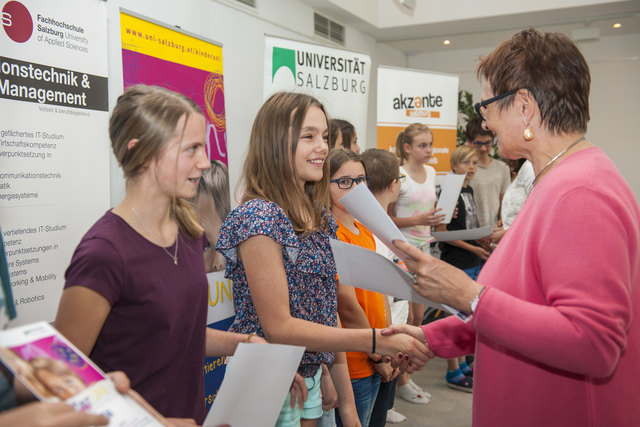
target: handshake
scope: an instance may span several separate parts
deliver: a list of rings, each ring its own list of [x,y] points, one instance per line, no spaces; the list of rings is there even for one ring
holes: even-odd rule
[[[427,362],[435,357],[435,353],[428,347],[426,337],[421,327],[404,324],[402,325],[392,325],[386,328],[376,332],[377,338],[376,353],[383,355],[387,361],[389,361],[394,368],[411,373],[415,370],[420,370]]]

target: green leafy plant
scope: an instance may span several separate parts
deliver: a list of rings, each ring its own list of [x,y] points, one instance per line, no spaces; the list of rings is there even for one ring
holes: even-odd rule
[[[457,135],[457,146],[463,145],[466,141],[466,131],[465,133],[466,124],[472,117],[477,116],[474,107],[473,96],[468,90],[460,90],[458,93],[458,110],[459,114],[458,118]],[[464,123],[461,123],[461,118],[464,118]]]

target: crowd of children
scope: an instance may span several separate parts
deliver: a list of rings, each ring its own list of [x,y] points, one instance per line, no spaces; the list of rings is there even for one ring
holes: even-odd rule
[[[203,356],[231,355],[239,342],[270,342],[306,346],[305,353],[278,419],[278,426],[379,426],[404,419],[393,407],[395,393],[414,403],[427,403],[430,397],[401,370],[421,368],[433,355],[424,343],[406,334],[383,335],[379,332],[394,322],[421,324],[425,307],[359,288],[357,283],[340,282],[328,240],[332,237],[376,251],[399,263],[392,253],[342,206],[339,199],[361,182],[367,185],[410,242],[427,253],[438,253],[430,230],[445,218],[436,204],[435,169],[425,164],[433,154],[433,134],[427,126],[413,123],[397,136],[397,155],[373,148],[360,155],[355,128],[345,120],[328,120],[323,105],[312,96],[283,92],[271,95],[255,117],[243,174],[240,205],[232,210],[227,192],[228,174],[223,164],[206,160],[204,118],[192,100],[168,90],[140,85],[127,89],[114,108],[109,129],[115,156],[122,166],[127,183],[125,198],[93,226],[78,245],[70,264],[55,326],[104,370],[123,370],[131,380],[131,387],[172,422],[203,421],[202,364]],[[194,307],[193,301],[206,301],[206,272],[222,270],[232,281],[236,316],[229,332],[205,330],[206,306]],[[453,172],[467,174],[452,230],[478,225],[470,183],[479,158],[471,148],[459,149],[452,154]],[[474,242],[451,242],[442,248],[443,258],[464,268],[473,277],[490,253]],[[456,363],[456,379],[448,381],[470,388],[470,368]],[[144,354],[155,353],[152,363]]]

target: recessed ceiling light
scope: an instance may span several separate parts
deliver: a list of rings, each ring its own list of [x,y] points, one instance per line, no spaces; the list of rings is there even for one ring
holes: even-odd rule
[[[451,41],[447,39],[448,40],[444,40],[443,43],[444,45],[448,45],[451,44]]]
[[[618,22],[612,25],[614,26],[611,27],[616,28],[621,28],[622,26],[622,24]]]

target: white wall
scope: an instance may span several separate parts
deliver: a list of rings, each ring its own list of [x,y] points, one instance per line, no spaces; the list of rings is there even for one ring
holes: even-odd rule
[[[640,36],[636,35],[605,37],[596,42],[584,42],[579,45],[590,67],[592,80],[590,99],[590,110],[591,116],[587,136],[592,143],[601,147],[606,154],[611,157],[634,192],[636,199],[640,201],[640,169],[637,165],[640,158],[640,143],[636,126],[640,118]],[[483,49],[475,49],[412,55],[408,59],[408,67],[456,74],[460,74],[460,88],[468,90],[472,93],[476,102],[480,99],[481,88],[475,73],[479,56],[489,54],[494,47],[490,46]]]
[[[111,109],[122,90],[122,74],[119,19],[120,7],[170,25],[177,25],[185,30],[222,43],[230,178],[232,192],[238,181],[244,161],[253,119],[263,100],[264,34],[323,44],[322,40],[313,35],[313,10],[305,4],[294,0],[282,0],[257,3],[263,7],[256,14],[248,13],[212,0],[155,1],[141,0],[110,0],[106,3],[108,8],[109,54],[109,91]],[[371,85],[368,116],[368,141],[364,141],[365,147],[375,147],[376,98],[375,93],[376,69],[379,64],[406,67],[406,55],[390,46],[377,44],[371,36],[346,27],[346,49],[369,54],[372,60]],[[111,205],[118,204],[124,194],[124,184],[121,172],[112,156],[111,161]]]

